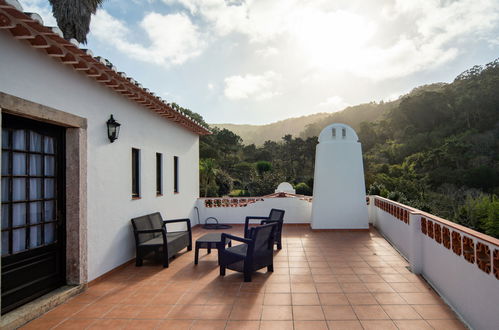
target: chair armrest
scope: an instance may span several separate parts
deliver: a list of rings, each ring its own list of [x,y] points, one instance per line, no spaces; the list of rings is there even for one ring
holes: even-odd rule
[[[255,219],[256,220],[268,219],[268,217],[262,216],[247,216],[246,219],[247,220]]]
[[[190,219],[186,218],[182,219],[175,219],[167,220],[163,220],[163,223],[167,224],[170,223],[183,222],[187,222],[190,226]]]
[[[244,231],[244,235],[246,238],[249,233],[249,224],[250,220],[264,220],[268,219],[268,217],[260,216],[246,216],[245,221]]]
[[[247,244],[249,244],[253,242],[253,240],[249,239],[243,238],[236,236],[230,234],[222,233],[221,237],[222,243],[225,243],[226,239],[229,239],[241,242]]]
[[[276,220],[262,220],[260,224],[264,225],[263,224],[277,223],[277,224],[281,223],[280,221]]]
[[[148,233],[152,233],[161,232],[164,230],[162,229],[152,229],[150,230],[136,230],[135,232],[139,234]]]

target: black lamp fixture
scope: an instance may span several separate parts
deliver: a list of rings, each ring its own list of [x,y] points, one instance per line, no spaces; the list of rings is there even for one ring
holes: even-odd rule
[[[119,123],[114,119],[112,113],[111,115],[108,121],[107,120],[107,125],[108,137],[111,143],[112,143],[118,138],[121,124]]]

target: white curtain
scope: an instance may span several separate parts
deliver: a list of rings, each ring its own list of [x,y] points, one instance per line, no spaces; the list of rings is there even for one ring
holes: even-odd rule
[[[29,175],[37,176],[41,176],[42,174],[42,155],[35,154],[31,154],[30,157],[30,162]]]
[[[30,134],[30,150],[33,151],[41,152],[42,150],[42,137],[40,134],[31,131]]]

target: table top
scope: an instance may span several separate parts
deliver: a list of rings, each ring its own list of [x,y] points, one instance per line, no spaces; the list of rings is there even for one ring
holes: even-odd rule
[[[220,233],[209,233],[202,236],[196,240],[197,242],[206,243],[217,243],[221,242],[221,235],[222,233],[218,232]],[[227,239],[227,242],[231,240]]]

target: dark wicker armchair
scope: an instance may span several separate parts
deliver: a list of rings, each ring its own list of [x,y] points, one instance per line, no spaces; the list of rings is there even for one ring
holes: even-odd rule
[[[275,233],[277,227],[277,223],[271,223],[260,226],[251,228],[247,238],[243,238],[224,233],[221,235],[221,247],[219,256],[220,272],[220,276],[224,276],[226,272],[226,268],[244,273],[244,282],[251,282],[252,272],[260,269],[266,267],[268,271],[273,272],[273,249]],[[225,243],[228,239],[245,243],[235,246],[225,248]]]
[[[251,220],[260,220],[260,224],[276,223],[278,224],[275,233],[274,241],[278,249],[282,249],[282,243],[281,239],[282,233],[283,221],[285,210],[275,209],[271,209],[269,216],[265,217],[261,216],[247,216],[245,220],[244,236],[247,238],[249,237],[250,223]]]
[[[190,219],[183,219],[163,220],[160,213],[155,213],[135,218],[131,220],[134,232],[136,247],[136,266],[141,266],[145,257],[153,251],[155,256],[162,254],[163,267],[168,267],[170,258],[185,247],[189,250],[192,250],[192,237]],[[167,231],[166,224],[185,222],[187,230],[171,232]]]

